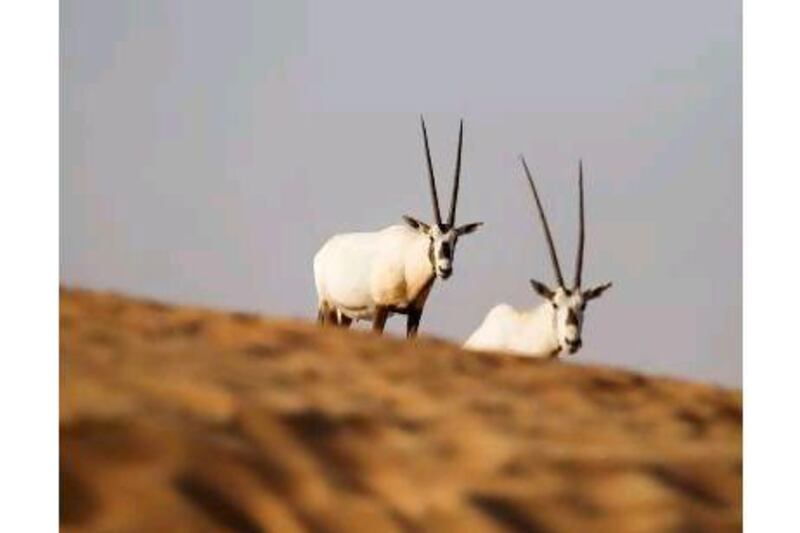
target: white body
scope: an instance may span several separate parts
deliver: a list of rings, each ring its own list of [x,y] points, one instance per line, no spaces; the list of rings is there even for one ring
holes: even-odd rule
[[[558,340],[556,313],[551,305],[546,302],[533,309],[520,311],[507,304],[500,304],[491,309],[482,323],[466,342],[463,347],[471,350],[507,352],[532,357],[553,357],[561,351],[562,347]]]
[[[331,308],[352,319],[372,319],[378,306],[387,307],[396,312],[407,309],[411,305],[422,307],[434,279],[434,270],[429,258],[430,240],[419,232],[402,225],[393,225],[377,232],[340,234],[329,239],[314,257],[314,272],[319,306]]]

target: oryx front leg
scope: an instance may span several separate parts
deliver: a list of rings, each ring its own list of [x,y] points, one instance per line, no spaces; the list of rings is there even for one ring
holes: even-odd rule
[[[372,330],[378,333],[383,333],[385,325],[389,315],[389,309],[384,306],[378,306],[375,310],[373,321],[373,325]]]
[[[417,309],[409,309],[407,317],[407,339],[415,338],[417,335],[418,329],[422,314],[422,308]]]

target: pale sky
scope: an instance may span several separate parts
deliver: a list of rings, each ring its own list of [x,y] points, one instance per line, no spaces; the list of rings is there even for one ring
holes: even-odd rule
[[[527,279],[554,282],[544,241],[517,155],[524,152],[538,182],[567,278],[571,279],[577,232],[577,162],[582,156],[586,173],[587,233],[584,284],[614,281],[614,287],[587,309],[583,350],[570,361],[601,364],[741,386],[742,269],[741,200],[741,4],[730,1],[483,2],[141,1],[62,0],[61,8],[61,280],[65,285],[114,290],[176,302],[312,319],[315,314],[312,256],[328,237],[338,232],[375,230],[400,222],[405,213],[432,220],[418,116],[426,116],[442,200],[449,197],[459,117],[466,120],[459,221],[485,221],[482,230],[459,241],[453,278],[435,285],[422,318],[421,332],[463,342],[496,302],[528,307],[540,304]],[[390,319],[389,332],[404,332],[404,317]]]

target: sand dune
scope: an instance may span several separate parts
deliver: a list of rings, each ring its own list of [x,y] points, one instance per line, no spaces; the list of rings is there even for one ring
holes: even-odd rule
[[[318,328],[310,324],[171,306],[107,294],[61,290],[61,526],[66,531],[569,531],[592,532],[737,530],[741,528],[742,401],[740,392],[604,368],[470,353],[440,341],[422,339],[412,343],[360,333]]]

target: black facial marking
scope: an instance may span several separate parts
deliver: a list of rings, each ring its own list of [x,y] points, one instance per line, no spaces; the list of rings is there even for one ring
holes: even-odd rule
[[[447,259],[450,259],[451,257],[452,252],[451,248],[450,243],[446,242],[441,243],[440,252],[440,257]]]
[[[567,321],[566,321],[568,325],[576,326],[578,325],[578,321],[576,313],[571,308],[570,310],[569,308],[567,317]]]

